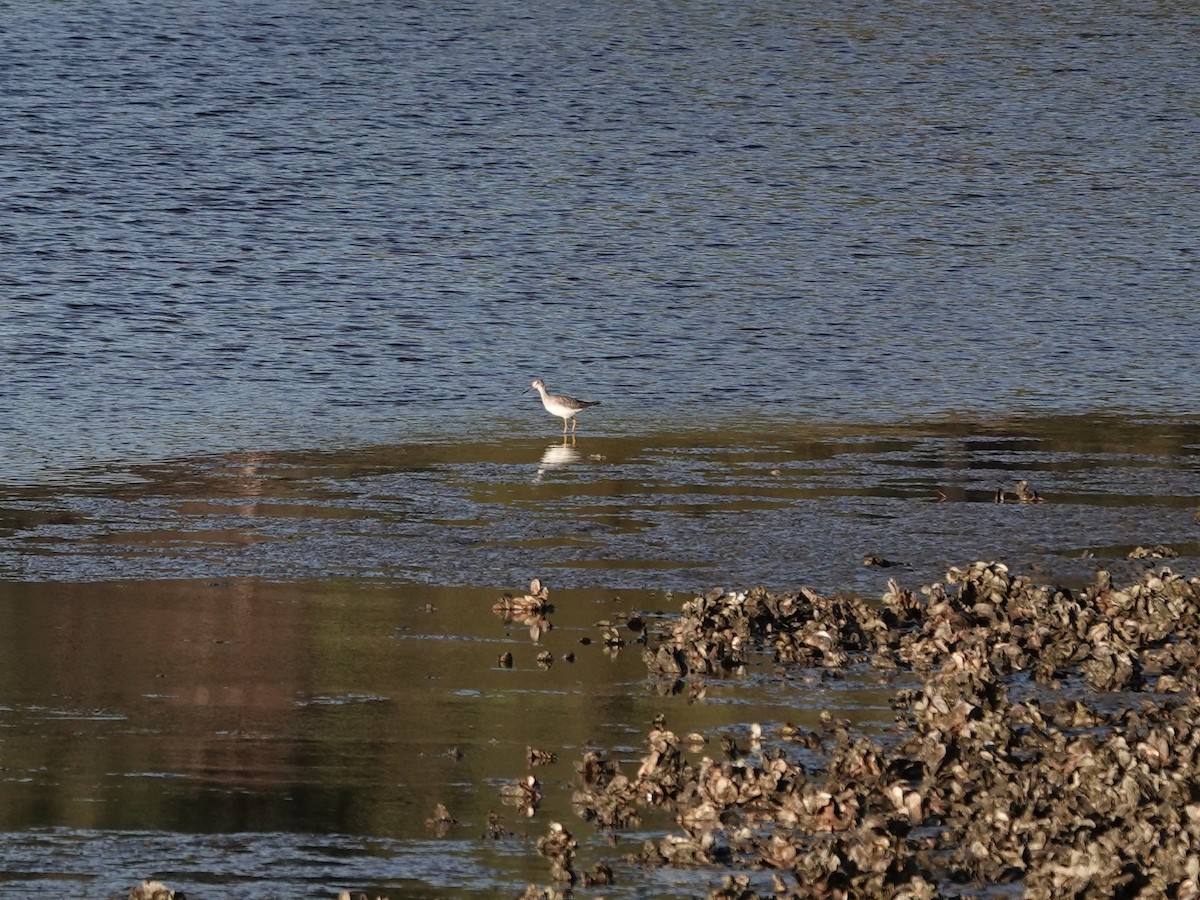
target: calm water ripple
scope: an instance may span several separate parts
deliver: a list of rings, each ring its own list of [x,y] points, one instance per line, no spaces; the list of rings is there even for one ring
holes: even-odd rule
[[[346,446],[481,429],[536,429],[541,413],[515,396],[533,375],[606,401],[592,428],[632,433],[661,418],[692,424],[742,414],[878,421],[984,409],[994,412],[1194,411],[1195,258],[1200,132],[1195,104],[1197,19],[1191,7],[1117,3],[998,8],[899,4],[690,3],[649,9],[609,3],[576,6],[280,2],[164,8],[138,1],[5,5],[0,82],[0,242],[5,300],[0,317],[1,476],[26,479],[48,468],[243,448]]]

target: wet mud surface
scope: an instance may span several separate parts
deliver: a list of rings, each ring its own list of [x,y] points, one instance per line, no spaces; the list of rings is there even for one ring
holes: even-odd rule
[[[273,580],[340,577],[396,583],[506,588],[540,574],[560,587],[693,591],[715,585],[880,593],[897,570],[925,584],[966,559],[1001,559],[1046,578],[1082,584],[1100,565],[1116,572],[1136,545],[1168,544],[1190,559],[1200,556],[1196,487],[1200,458],[1200,424],[1070,417],[986,424],[950,422],[873,428],[755,423],[713,431],[631,437],[524,438],[391,446],[332,453],[257,453],[79,473],[65,483],[0,488],[0,577],[11,580],[108,581],[123,579],[246,577]],[[1045,503],[1020,503],[1017,488],[1021,481]]]

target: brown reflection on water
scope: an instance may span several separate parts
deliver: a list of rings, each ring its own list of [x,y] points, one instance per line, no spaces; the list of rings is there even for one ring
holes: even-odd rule
[[[714,733],[756,719],[806,718],[790,706],[807,686],[770,678],[711,684],[704,703],[692,703],[686,691],[661,696],[646,685],[638,646],[605,653],[597,623],[608,615],[668,601],[643,593],[562,592],[553,596],[556,628],[535,645],[522,625],[506,625],[490,611],[496,592],[447,588],[395,589],[335,581],[283,584],[244,581],[5,585],[0,592],[0,615],[7,624],[0,638],[0,828],[52,825],[104,829],[149,828],[189,831],[285,830],[428,837],[423,820],[442,801],[475,837],[493,809],[521,828],[517,811],[501,805],[500,786],[526,775],[529,745],[558,754],[559,762],[534,773],[562,789],[548,791],[544,815],[566,816],[572,765],[591,741],[636,755],[646,722],[665,711],[679,729]],[[867,719],[881,714],[887,694],[845,697],[850,707],[865,702]],[[500,669],[496,660],[505,650],[515,657],[512,670]],[[549,670],[535,662],[542,649],[555,656]]]
[[[143,812],[124,800],[148,787],[151,797],[165,786],[170,797],[173,778],[218,784],[233,770],[247,783],[268,777],[278,763],[277,755],[261,742],[235,737],[287,731],[297,691],[304,691],[308,676],[305,652],[310,640],[304,621],[280,615],[247,584],[132,583],[85,585],[5,585],[2,601],[8,626],[3,635],[4,756],[8,770],[0,812],[10,827],[39,820],[42,806],[62,807],[60,815],[45,818],[78,826],[140,826]]]

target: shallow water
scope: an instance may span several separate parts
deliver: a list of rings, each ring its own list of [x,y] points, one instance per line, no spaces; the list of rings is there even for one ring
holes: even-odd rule
[[[946,566],[980,558],[1002,558],[1046,577],[1080,584],[1100,565],[1117,567],[1137,545],[1171,544],[1186,556],[1196,557],[1196,479],[1200,446],[1198,423],[1062,417],[1011,422],[932,422],[870,428],[795,426],[789,431],[736,430],[620,437],[590,436],[384,446],[354,451],[236,454],[82,472],[75,485],[0,489],[0,572],[8,579],[62,581],[250,577],[274,581],[336,578],[385,583],[510,588],[539,575],[557,586],[670,591],[761,584],[785,590],[803,584],[828,592],[844,589],[874,596],[897,574],[925,583],[939,578]],[[1024,478],[1050,502],[1017,504],[1014,485]],[[892,566],[863,566],[868,556],[882,558]]]
[[[555,628],[534,645],[524,627],[507,625],[489,609],[499,595],[479,589],[382,586],[333,579],[276,584],[240,579],[214,582],[160,581],[10,586],[0,602],[6,623],[0,728],[5,763],[0,798],[5,897],[53,889],[102,896],[151,871],[178,887],[225,896],[329,896],[339,889],[373,885],[396,896],[484,896],[545,879],[544,864],[531,849],[551,819],[572,822],[568,801],[574,764],[591,743],[635,758],[645,723],[661,712],[685,731],[744,734],[749,720],[787,718],[814,728],[821,708],[870,722],[887,716],[887,695],[876,676],[853,677],[796,708],[795,699],[811,689],[766,667],[734,683],[710,685],[703,701],[648,686],[638,646],[606,651],[596,623],[662,600],[642,593],[555,592]],[[500,789],[526,775],[529,746],[558,754],[558,763],[536,769],[547,799],[533,820],[504,805]],[[438,841],[423,823],[440,801],[460,822]],[[482,838],[488,812],[497,811],[514,834],[500,840]],[[626,897],[643,895],[646,879],[625,874]],[[594,837],[580,859],[597,859],[605,844]],[[544,649],[556,656],[548,670],[534,659]],[[496,664],[503,652],[514,654],[512,670]]]
[[[721,735],[746,736],[752,722],[814,726],[823,709],[873,731],[892,721],[890,698],[904,677],[863,670],[836,681],[777,671],[764,657],[746,675],[678,687],[649,680],[628,617],[638,613],[654,626],[697,590],[756,584],[880,595],[891,577],[912,589],[939,579],[946,566],[996,556],[1041,580],[1079,585],[1102,567],[1120,579],[1165,561],[1126,559],[1133,547],[1169,544],[1182,555],[1164,562],[1189,572],[1198,569],[1196,477],[1200,424],[1087,419],[962,423],[677,435],[423,444],[338,452],[240,454],[90,470],[70,485],[11,487],[0,498],[0,643],[1,867],[9,873],[6,896],[53,888],[103,896],[150,872],[205,896],[325,896],[347,887],[400,896],[485,896],[545,881],[547,867],[532,849],[551,821],[564,821],[581,841],[580,869],[636,849],[641,833],[621,835],[616,849],[578,820],[568,805],[575,762],[592,746],[635,760],[648,723],[661,712],[676,732],[701,731],[715,754]],[[524,625],[504,623],[491,604],[537,575],[550,584],[554,629],[534,641]],[[711,873],[652,873],[625,868],[611,896],[693,896],[707,890]],[[502,801],[500,789],[526,775],[529,746],[558,754],[556,764],[535,770],[546,800],[529,821]],[[445,803],[459,822],[440,840],[424,825],[436,803]],[[516,834],[499,842],[482,837],[491,810]],[[605,651],[601,623],[612,621],[628,644],[615,653]],[[1046,502],[1015,503],[1017,479],[1028,479]],[[542,649],[555,656],[549,670],[536,663]],[[514,654],[511,671],[496,663],[503,652]],[[893,564],[864,566],[865,555]]]

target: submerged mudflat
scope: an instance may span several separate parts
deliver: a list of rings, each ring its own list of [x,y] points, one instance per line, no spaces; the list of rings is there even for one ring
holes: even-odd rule
[[[984,788],[963,780],[963,797],[941,796],[954,764],[925,761],[904,743],[945,727],[937,708],[966,702],[1016,736],[986,751],[1019,771],[1085,732],[1102,745],[1118,732],[1135,748],[1171,724],[1192,690],[1162,653],[1185,640],[1176,631],[1115,650],[1109,661],[1066,660],[1038,678],[1049,651],[987,644],[1028,597],[1041,589],[1091,610],[1073,651],[1093,653],[1119,617],[1097,600],[1100,570],[1123,592],[1166,565],[1180,574],[1197,571],[1195,475],[1200,433],[1192,422],[1067,421],[927,424],[919,427],[747,429],[655,437],[427,444],[327,453],[263,453],[104,469],[5,490],[0,503],[0,755],[0,862],[5,896],[36,896],[49,889],[108,897],[151,875],[196,897],[331,897],[351,888],[394,897],[483,897],[568,886],[536,848],[557,821],[575,840],[576,895],[692,897],[743,873],[761,894],[777,890],[756,862],[771,861],[788,891],[814,852],[839,854],[881,821],[907,877],[968,894],[980,884],[1030,885],[1032,876],[985,842],[990,863],[957,859],[963,833],[950,818]],[[770,800],[740,796],[760,768],[779,772],[791,805],[837,781],[856,745],[882,774],[855,783],[856,810],[826,812],[827,836],[802,816],[779,832],[781,857],[768,851]],[[755,625],[698,669],[675,637],[715,585],[709,606],[801,597],[771,634]],[[720,826],[694,866],[680,867],[664,841],[702,837],[711,822],[687,805],[698,773],[728,778],[740,798],[714,811]],[[1013,587],[989,614],[957,599],[969,579],[921,594],[978,559],[1007,561]],[[662,781],[621,824],[598,821],[579,794],[609,795],[608,766],[630,780]],[[888,615],[885,597],[914,596],[912,616],[850,640],[822,616]],[[505,593],[517,602],[534,575],[550,588],[545,623],[493,610]],[[925,647],[927,627],[981,643]],[[1083,703],[1090,724],[1070,725],[1059,700]],[[599,864],[613,868],[613,886],[587,888]],[[1148,699],[1160,710],[1148,725],[1128,718]],[[897,786],[905,830],[884,814]],[[936,677],[956,679],[957,652],[973,675],[950,688]],[[808,597],[826,598],[825,613],[801,615]],[[1052,604],[1028,615],[1048,629]],[[1043,502],[1018,502],[1020,480]],[[799,636],[785,653],[775,643],[783,633]]]
[[[925,584],[966,559],[1001,559],[1049,578],[1081,584],[1100,566],[1117,567],[1137,545],[1169,544],[1187,558],[1200,557],[1196,522],[1200,421],[1078,416],[1026,420],[956,421],[856,427],[770,420],[725,423],[707,430],[563,439],[552,432],[543,439],[498,434],[468,441],[397,444],[334,452],[262,451],[69,472],[33,485],[0,487],[0,575],[4,580],[74,582],[232,578],[279,582],[350,578],[367,585],[474,586],[502,591],[540,574],[559,587],[694,591],[717,585],[880,593],[895,572]],[[1049,502],[1035,505],[1016,503],[1021,480]],[[862,565],[867,556],[890,562],[895,568]]]

